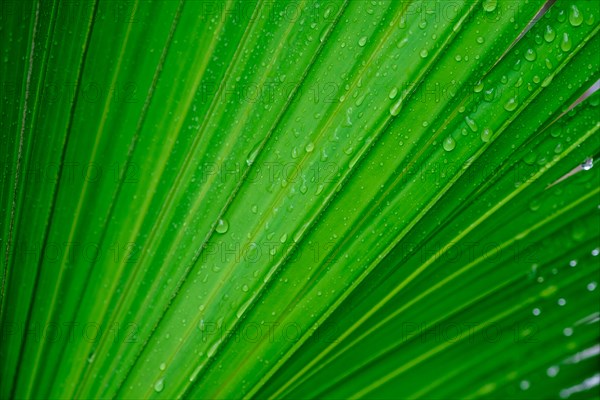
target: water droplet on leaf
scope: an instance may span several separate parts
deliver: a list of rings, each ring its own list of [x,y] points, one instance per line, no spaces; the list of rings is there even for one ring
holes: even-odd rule
[[[547,369],[547,375],[550,377],[554,377],[558,374],[559,370],[559,367],[557,366],[551,366],[551,367]]]
[[[568,327],[563,330],[563,334],[568,337],[572,336],[573,332],[573,329],[569,327]]]
[[[447,137],[443,142],[443,149],[449,152],[453,150],[455,148],[456,144],[455,140],[451,137]]]
[[[486,102],[490,102],[494,100],[495,95],[495,91],[494,88],[490,88],[489,90],[485,91],[484,95],[484,99]]]
[[[480,137],[482,141],[482,142],[486,143],[490,141],[492,134],[491,130],[488,128],[484,128],[482,132]]]
[[[562,51],[567,52],[571,50],[572,46],[571,38],[567,32],[566,31],[563,35],[560,45]]]
[[[219,219],[219,220],[217,223],[215,230],[218,233],[223,234],[227,232],[229,227],[229,225],[227,221],[223,219]]]
[[[491,12],[495,10],[497,6],[497,0],[484,0],[483,3],[483,7],[484,11],[489,12]]]
[[[505,103],[504,108],[507,111],[511,112],[515,110],[517,108],[518,104],[516,98],[512,97]]]
[[[527,50],[525,54],[525,59],[531,62],[533,62],[536,58],[536,54],[535,50],[530,48],[530,49]]]
[[[547,25],[544,34],[544,38],[548,43],[552,42],[555,38],[556,34],[553,28],[549,25]]]
[[[467,125],[471,130],[471,131],[476,132],[478,129],[476,122],[471,118],[467,116],[465,117],[465,121]]]
[[[260,144],[262,143],[258,142],[253,148],[248,155],[246,159],[246,162],[248,166],[251,166],[254,162],[260,150]]]
[[[389,111],[392,116],[396,116],[399,114],[402,104],[402,100],[401,98],[390,107]]]
[[[577,26],[581,25],[583,21],[583,17],[580,11],[577,7],[576,5],[572,4],[571,7],[569,15],[569,23],[573,26]]]

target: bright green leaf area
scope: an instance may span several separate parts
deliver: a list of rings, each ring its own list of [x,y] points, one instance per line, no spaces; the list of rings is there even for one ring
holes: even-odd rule
[[[1,291],[0,398],[124,398],[128,399],[347,398],[480,398],[501,399],[600,398],[600,167],[600,38],[600,2],[588,0],[556,1],[470,0],[300,0],[295,2],[256,0],[8,1],[1,2],[0,203]]]

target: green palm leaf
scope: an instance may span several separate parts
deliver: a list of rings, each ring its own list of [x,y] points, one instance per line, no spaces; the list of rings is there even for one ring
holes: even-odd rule
[[[135,0],[126,2],[94,1],[31,1],[2,3],[2,163],[2,326],[0,392],[2,398],[495,398],[597,397],[599,340],[600,175],[593,165],[599,154],[600,4],[586,0],[566,2],[309,0],[296,2]]]

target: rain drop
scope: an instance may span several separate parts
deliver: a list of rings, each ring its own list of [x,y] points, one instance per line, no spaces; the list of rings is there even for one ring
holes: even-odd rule
[[[494,90],[494,88],[490,88],[489,90],[485,91],[484,95],[484,99],[486,102],[490,102],[494,100],[495,95]]]
[[[536,211],[540,208],[540,204],[539,201],[534,199],[530,203],[530,207],[531,211]]]
[[[261,145],[260,141],[259,143],[254,146],[254,147],[248,155],[246,159],[246,162],[248,166],[251,166],[254,162],[257,156],[260,151],[261,148],[260,143]]]
[[[228,231],[229,225],[227,221],[223,219],[219,219],[219,220],[215,229],[216,232],[222,234],[226,233]]]
[[[533,165],[537,159],[537,157],[536,153],[532,152],[531,152],[527,154],[523,159],[524,162],[529,165]]]
[[[363,102],[365,98],[365,95],[360,96],[356,101],[355,104],[357,107],[361,105]]]
[[[455,148],[456,144],[455,140],[451,137],[447,137],[443,142],[443,149],[449,152],[453,150]]]
[[[420,55],[422,58],[426,58],[428,55],[428,51],[426,49],[422,49],[424,50],[421,50]]]
[[[164,362],[160,364],[159,368],[162,372],[163,371],[166,369],[166,365]]]
[[[545,78],[543,82],[541,84],[542,87],[548,87],[552,81],[553,79],[553,75],[549,75],[549,76]]]
[[[489,142],[492,135],[492,133],[489,128],[485,128],[482,132],[480,137],[482,141],[482,142],[486,143]]]
[[[514,86],[516,88],[520,87],[523,83],[523,78],[521,77],[520,76]]]
[[[360,38],[358,42],[358,45],[361,47],[365,46],[367,39],[367,38],[368,37],[364,36]]]
[[[497,0],[484,0],[483,3],[483,7],[484,11],[489,12],[491,12],[495,10],[497,6]]]
[[[314,144],[312,143],[308,143],[305,147],[305,151],[309,153],[313,151],[314,149]]]
[[[515,71],[519,71],[521,68],[522,64],[520,59],[517,59],[512,69]],[[504,75],[503,77],[502,75],[501,82],[504,84],[506,84],[508,80],[508,78]]]
[[[514,111],[517,107],[518,103],[516,99],[517,98],[512,97],[505,103],[504,108],[505,110],[510,112]]]
[[[390,91],[389,96],[390,99],[394,99],[397,95],[398,93],[398,89],[395,87]]]
[[[581,167],[582,169],[587,171],[593,168],[593,159],[591,158],[587,158],[581,165]]]
[[[244,292],[248,292],[249,288],[248,285],[244,284],[242,287],[242,291]]]
[[[402,100],[401,98],[390,107],[389,111],[392,116],[396,116],[399,114],[402,104]]]
[[[554,151],[556,154],[560,154],[563,150],[562,143],[558,143],[555,147]]]
[[[586,24],[590,26],[594,24],[595,18],[593,14],[589,14],[587,20],[586,19]]]
[[[571,25],[576,27],[577,26],[581,25],[583,21],[583,17],[577,6],[573,4],[571,7],[569,15],[569,21]]]
[[[405,46],[408,42],[408,38],[404,38],[398,42],[396,46],[397,48],[401,48]]]
[[[556,34],[553,28],[549,25],[547,25],[544,34],[544,39],[549,43],[553,41],[555,39],[556,35]]]
[[[566,304],[566,300],[564,298],[560,298],[559,300],[558,298],[557,304],[560,306],[564,306]]]
[[[154,386],[154,390],[157,392],[161,392],[164,388],[164,382],[162,378],[156,382]]]
[[[536,58],[536,54],[535,50],[530,48],[530,49],[527,50],[525,54],[525,59],[531,62],[533,62]]]
[[[465,119],[465,121],[470,129],[474,132],[476,132],[478,129],[476,122],[472,119],[470,117],[466,116]]]
[[[331,26],[330,25],[326,25],[322,30],[319,36],[319,40],[322,44],[325,41],[330,30]]]
[[[563,334],[568,337],[573,335],[573,329],[569,327],[568,327],[563,330]]]
[[[562,51],[566,52],[570,51],[572,47],[572,43],[570,37],[566,31],[563,35],[562,42],[561,40],[560,46],[562,50]]]

